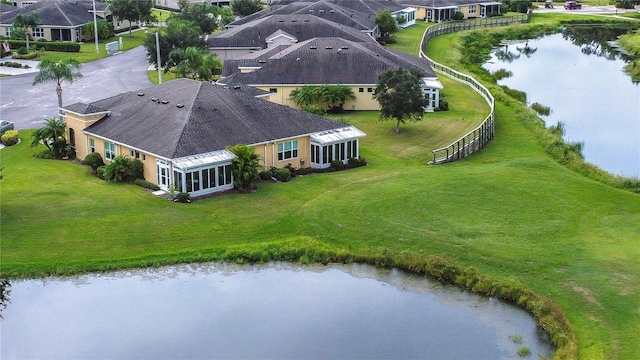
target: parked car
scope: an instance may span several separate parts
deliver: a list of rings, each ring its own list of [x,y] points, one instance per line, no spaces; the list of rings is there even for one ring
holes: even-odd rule
[[[9,121],[3,120],[0,123],[0,135],[4,134],[6,130],[14,130],[14,123]]]
[[[566,1],[564,5],[564,8],[568,10],[577,9],[581,9],[582,7],[582,5],[577,1]]]

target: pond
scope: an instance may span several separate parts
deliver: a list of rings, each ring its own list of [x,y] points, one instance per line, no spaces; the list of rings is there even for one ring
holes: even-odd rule
[[[565,140],[584,144],[582,153],[587,161],[613,174],[640,178],[640,88],[624,70],[630,58],[619,52],[611,41],[628,30],[592,26],[584,29],[580,27],[568,28],[562,33],[522,42],[503,45],[492,53],[491,58],[483,67],[493,73],[501,68],[512,72],[512,76],[502,79],[498,83],[527,93],[527,103],[538,103],[551,108],[551,114],[543,117],[548,127],[563,122],[565,129]]]
[[[84,358],[295,358],[318,359],[363,358],[479,359],[519,358],[518,351],[527,346],[533,357],[551,354],[552,348],[529,314],[513,305],[472,294],[394,269],[382,269],[364,265],[301,266],[287,263],[272,263],[260,266],[212,264],[171,267],[66,278],[12,281],[10,287],[10,302],[2,314],[1,358]]]

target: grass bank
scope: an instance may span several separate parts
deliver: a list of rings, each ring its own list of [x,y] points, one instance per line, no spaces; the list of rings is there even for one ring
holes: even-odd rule
[[[95,42],[91,41],[81,43],[80,52],[76,53],[49,51],[43,51],[39,52],[39,57],[34,60],[40,61],[46,59],[57,61],[71,57],[82,63],[93,61],[109,56],[107,53],[105,45],[110,42],[117,41],[122,37],[123,47],[123,51],[129,50],[133,48],[141,45],[146,37],[145,30],[133,31],[130,38],[128,32],[120,36],[115,36],[108,39],[100,40],[98,46],[99,51],[97,54],[96,51]]]
[[[422,122],[404,124],[400,135],[393,134],[393,123],[379,121],[376,112],[348,113],[341,117],[367,133],[360,150],[370,165],[342,172],[304,176],[287,183],[262,183],[256,193],[224,196],[186,204],[172,203],[153,196],[138,186],[105,182],[92,176],[87,167],[71,162],[35,159],[32,155],[41,149],[28,147],[31,131],[21,131],[22,144],[0,150],[4,168],[0,182],[0,276],[29,277],[215,260],[245,262],[275,259],[306,262],[361,261],[423,272],[477,291],[504,296],[522,304],[530,303],[532,313],[541,304],[540,322],[565,314],[572,330],[558,342],[575,340],[576,347],[564,347],[558,356],[589,359],[640,358],[638,325],[640,318],[640,196],[588,178],[558,163],[540,142],[536,122],[517,102],[498,96],[496,138],[481,152],[456,163],[428,167],[432,149],[457,138],[484,118],[487,110],[473,111],[476,106],[486,106],[475,92],[442,77],[451,112],[429,113]],[[457,45],[460,33],[435,38],[436,60],[461,58]]]

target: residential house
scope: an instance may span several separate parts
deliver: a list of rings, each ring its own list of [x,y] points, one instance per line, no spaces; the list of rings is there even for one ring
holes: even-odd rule
[[[425,21],[438,22],[453,20],[455,13],[460,12],[463,14],[465,19],[482,18],[499,15],[500,11],[501,2],[493,1],[454,0],[398,0],[399,3],[406,6],[410,6],[417,9],[416,17]]]
[[[290,45],[317,37],[339,37],[351,41],[376,43],[372,37],[351,27],[343,25],[309,14],[293,14],[291,15],[274,15],[263,17],[210,36],[208,40],[208,45],[211,52],[223,60],[236,58],[260,50],[273,48],[280,45]]]
[[[179,8],[178,4],[178,0],[153,0],[154,6],[160,8],[165,8],[178,10]],[[229,6],[231,0],[188,0],[188,4],[205,3],[220,7],[225,6]]]
[[[349,85],[358,99],[344,104],[346,110],[379,110],[380,106],[373,96],[380,73],[397,68],[417,69],[423,72],[422,85],[423,92],[428,95],[430,102],[429,108],[439,108],[439,92],[443,88],[435,73],[426,60],[380,46],[376,43],[355,42],[339,38],[314,38],[286,46],[280,46],[252,53],[234,60],[225,60],[223,68],[223,73],[219,83],[230,85],[247,85],[272,92],[271,101],[289,106],[296,107],[295,103],[289,98],[292,90],[308,85],[318,86],[325,85]]]
[[[85,24],[93,22],[94,18],[93,13],[93,3],[89,0],[40,0],[29,5],[6,12],[0,13],[0,34],[10,38],[13,27],[13,22],[16,16],[20,14],[24,14],[32,12],[37,14],[40,22],[38,27],[31,29],[31,34],[34,39],[45,39],[49,41],[69,41],[76,42],[86,40],[88,36],[84,34],[82,28]],[[96,15],[98,19],[104,19],[113,23],[116,30],[121,29],[128,28],[128,21],[119,21],[113,18],[106,3],[96,2]]]
[[[261,157],[261,164],[266,167],[284,167],[290,164],[297,168],[327,168],[333,160],[341,160],[346,163],[349,158],[358,158],[360,139],[366,135],[356,128],[319,116],[273,103],[262,98],[270,94],[244,85],[229,87],[186,79],[177,79],[160,85],[122,94],[88,104],[78,103],[63,107],[68,139],[76,151],[76,157],[83,158],[91,152],[99,152],[108,164],[118,154],[138,159],[143,163],[145,179],[166,190],[173,183],[180,190],[198,196],[233,188],[231,165],[235,155],[225,148],[230,145],[247,144]]]

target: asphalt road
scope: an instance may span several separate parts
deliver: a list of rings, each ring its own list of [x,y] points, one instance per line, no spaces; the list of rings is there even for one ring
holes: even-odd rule
[[[70,84],[65,82],[62,86],[63,92],[62,96],[64,106],[78,102],[92,102],[122,93],[147,87],[152,85],[147,76],[148,65],[145,49],[140,46],[131,50],[92,62],[83,64],[81,70],[83,77]],[[35,73],[0,77],[0,119],[13,121],[16,130],[40,127],[45,120],[54,116],[57,112],[56,83],[47,83],[31,86]]]

